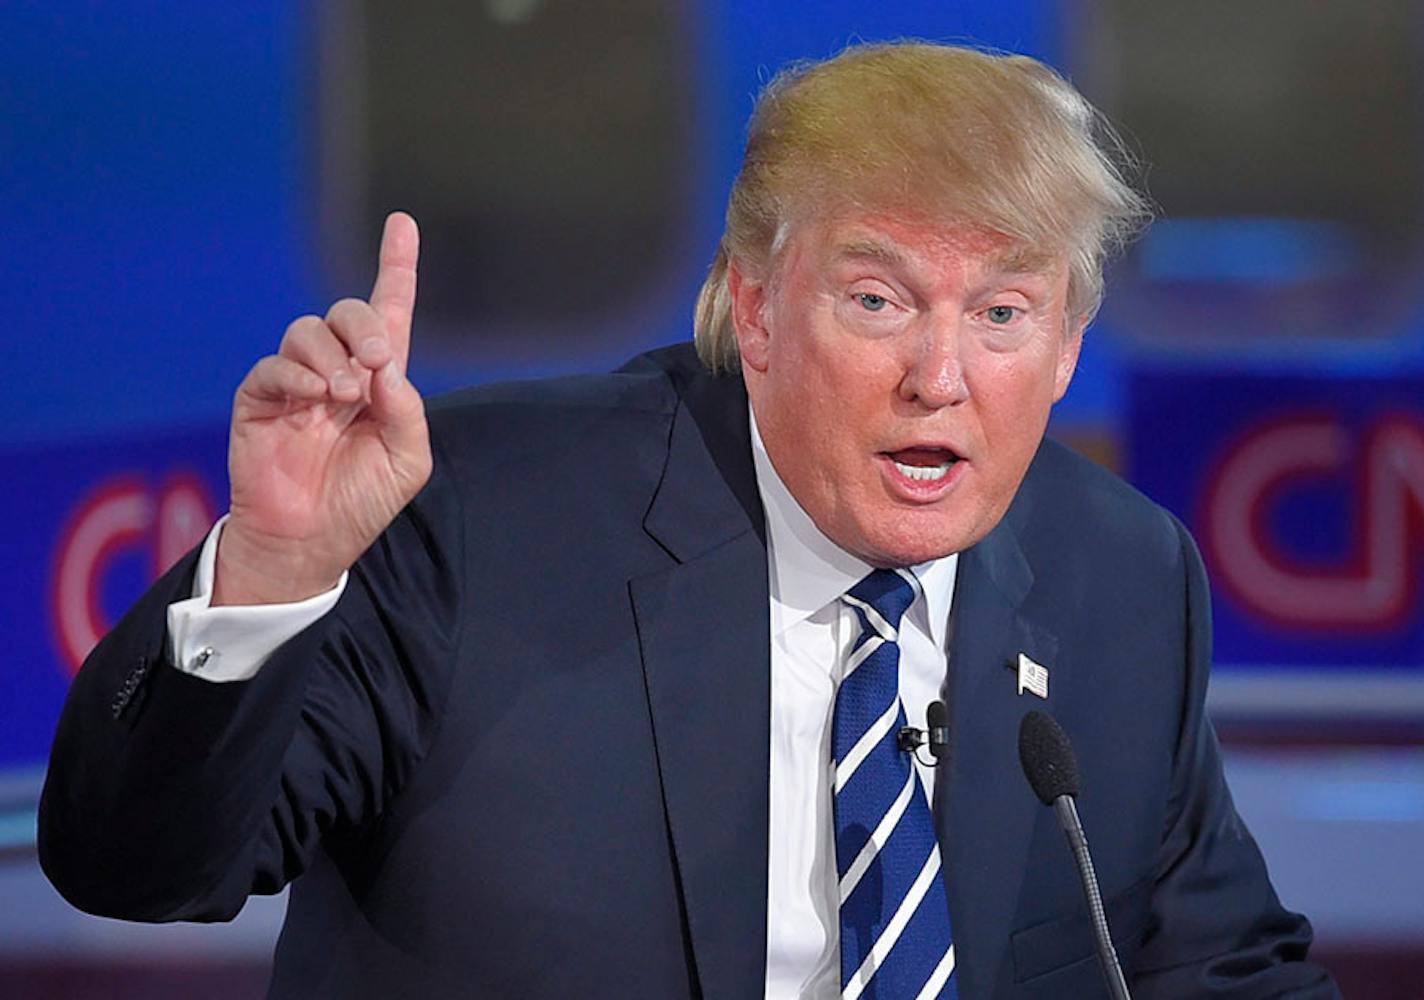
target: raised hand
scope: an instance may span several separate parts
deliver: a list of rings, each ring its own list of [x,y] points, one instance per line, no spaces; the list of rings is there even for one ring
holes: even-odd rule
[[[428,480],[432,454],[421,397],[406,377],[417,278],[418,230],[411,216],[395,212],[386,220],[377,275],[370,300],[342,299],[324,317],[304,316],[289,325],[277,354],[259,360],[240,385],[234,400],[229,453],[231,516],[220,537],[212,604],[250,604],[295,601],[329,590]]]

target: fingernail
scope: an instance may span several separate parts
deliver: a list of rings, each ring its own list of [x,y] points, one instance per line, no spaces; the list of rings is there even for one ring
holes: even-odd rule
[[[362,342],[359,349],[359,353],[363,356],[369,358],[377,358],[384,354],[386,347],[385,341],[377,337],[370,337]]]
[[[384,381],[387,388],[394,390],[401,386],[402,375],[396,363],[392,362],[385,365],[380,374]]]
[[[332,392],[339,394],[352,391],[357,388],[357,384],[352,376],[348,372],[339,370],[333,373],[329,380]]]

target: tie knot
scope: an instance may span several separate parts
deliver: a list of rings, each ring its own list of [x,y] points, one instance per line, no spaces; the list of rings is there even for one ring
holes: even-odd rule
[[[915,597],[916,589],[900,571],[877,569],[859,582],[846,593],[846,598],[853,606],[858,605],[868,606],[894,630],[898,630],[901,619]]]

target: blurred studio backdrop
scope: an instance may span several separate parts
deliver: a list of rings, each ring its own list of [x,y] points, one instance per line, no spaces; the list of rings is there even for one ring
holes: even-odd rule
[[[753,94],[788,59],[828,56],[850,41],[915,36],[1024,51],[1057,66],[1126,131],[1162,217],[1110,274],[1108,299],[1053,428],[1181,516],[1199,538],[1214,582],[1217,643],[1212,703],[1240,808],[1262,843],[1284,901],[1314,918],[1319,953],[1353,997],[1424,997],[1424,300],[1424,9],[1412,0],[1153,3],[1140,0],[965,0],[805,4],[774,0],[541,0],[187,3],[19,1],[0,4],[0,292],[6,318],[0,340],[0,616],[8,651],[0,665],[0,996],[21,997],[260,997],[284,900],[258,899],[229,927],[138,927],[76,914],[49,889],[34,860],[35,805],[64,689],[85,653],[147,583],[203,535],[226,505],[225,438],[230,395],[252,361],[274,349],[288,320],[369,288],[381,218],[393,207],[411,210],[425,233],[412,376],[426,394],[495,378],[611,368],[640,350],[689,337],[691,304],[715,245]]]

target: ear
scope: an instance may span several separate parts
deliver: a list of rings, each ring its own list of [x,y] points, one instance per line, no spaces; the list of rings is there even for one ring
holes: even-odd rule
[[[728,263],[727,288],[731,298],[731,316],[736,334],[742,366],[763,373],[767,368],[770,333],[766,324],[767,302],[767,289],[765,281],[746,272],[739,261],[733,259]]]
[[[1055,374],[1053,402],[1058,402],[1065,394],[1073,377],[1080,354],[1086,323],[1086,319],[1072,319],[1065,324],[1065,336],[1060,348]]]

